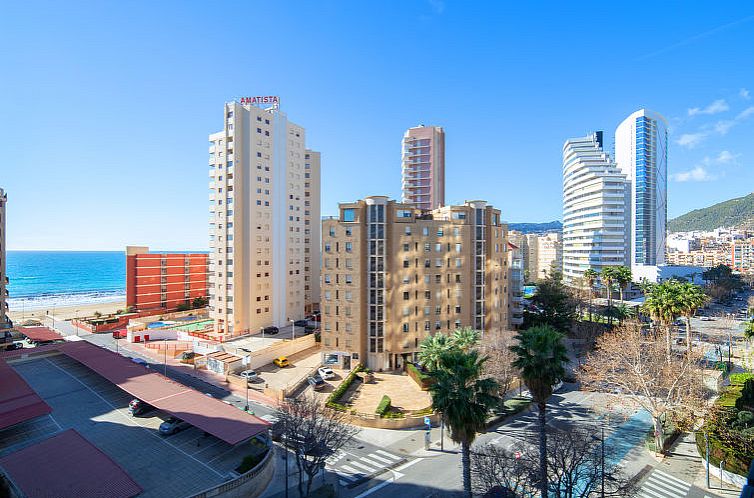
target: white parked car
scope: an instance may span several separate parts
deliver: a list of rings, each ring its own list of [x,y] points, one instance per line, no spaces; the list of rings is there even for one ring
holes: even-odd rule
[[[329,380],[335,378],[335,374],[333,370],[331,368],[327,367],[322,367],[317,370],[319,374],[322,379]]]
[[[255,381],[259,378],[259,374],[253,370],[245,370],[239,373],[240,377],[244,378],[249,382]]]

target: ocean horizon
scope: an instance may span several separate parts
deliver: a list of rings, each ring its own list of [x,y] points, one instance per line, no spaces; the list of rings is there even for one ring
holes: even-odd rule
[[[36,310],[90,304],[125,301],[125,251],[25,251],[7,250],[6,270],[9,280],[8,290],[9,294],[8,303],[10,311]]]

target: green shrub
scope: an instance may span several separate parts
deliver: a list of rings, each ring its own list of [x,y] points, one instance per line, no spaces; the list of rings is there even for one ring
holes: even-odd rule
[[[745,382],[741,390],[741,394],[739,398],[735,401],[735,407],[740,410],[748,408],[754,407],[754,379],[749,379],[745,381]]]
[[[389,396],[383,395],[381,400],[376,409],[375,413],[380,417],[384,417],[389,410],[390,412],[391,406],[391,400]]]
[[[412,363],[406,363],[406,370],[410,377],[419,385],[422,390],[427,390],[436,381],[433,377],[425,373],[420,370]]]
[[[339,403],[340,398],[346,391],[354,380],[358,372],[362,371],[363,366],[360,364],[355,367],[334,391],[329,396],[326,401],[326,406],[333,409],[341,411],[346,411],[347,407]]]
[[[754,378],[754,373],[734,373],[729,376],[729,380],[731,385],[739,385],[743,386],[746,381]]]
[[[263,459],[269,450],[267,449],[259,454],[253,455],[248,455],[244,457],[241,463],[235,470],[238,474],[243,474],[247,472],[257,466]]]
[[[384,414],[383,418],[394,419],[400,419],[405,418],[405,414],[403,412],[397,411],[388,411],[388,412]]]

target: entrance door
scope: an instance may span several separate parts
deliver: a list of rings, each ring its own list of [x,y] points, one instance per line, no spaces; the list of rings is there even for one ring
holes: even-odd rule
[[[343,369],[346,370],[350,370],[351,368],[351,357],[349,356],[343,356]]]

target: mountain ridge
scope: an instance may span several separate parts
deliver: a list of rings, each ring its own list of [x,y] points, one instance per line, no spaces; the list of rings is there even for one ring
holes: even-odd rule
[[[710,231],[720,227],[738,227],[744,225],[754,225],[754,192],[744,196],[723,201],[707,207],[693,210],[669,221],[667,229],[671,232],[698,231]]]

